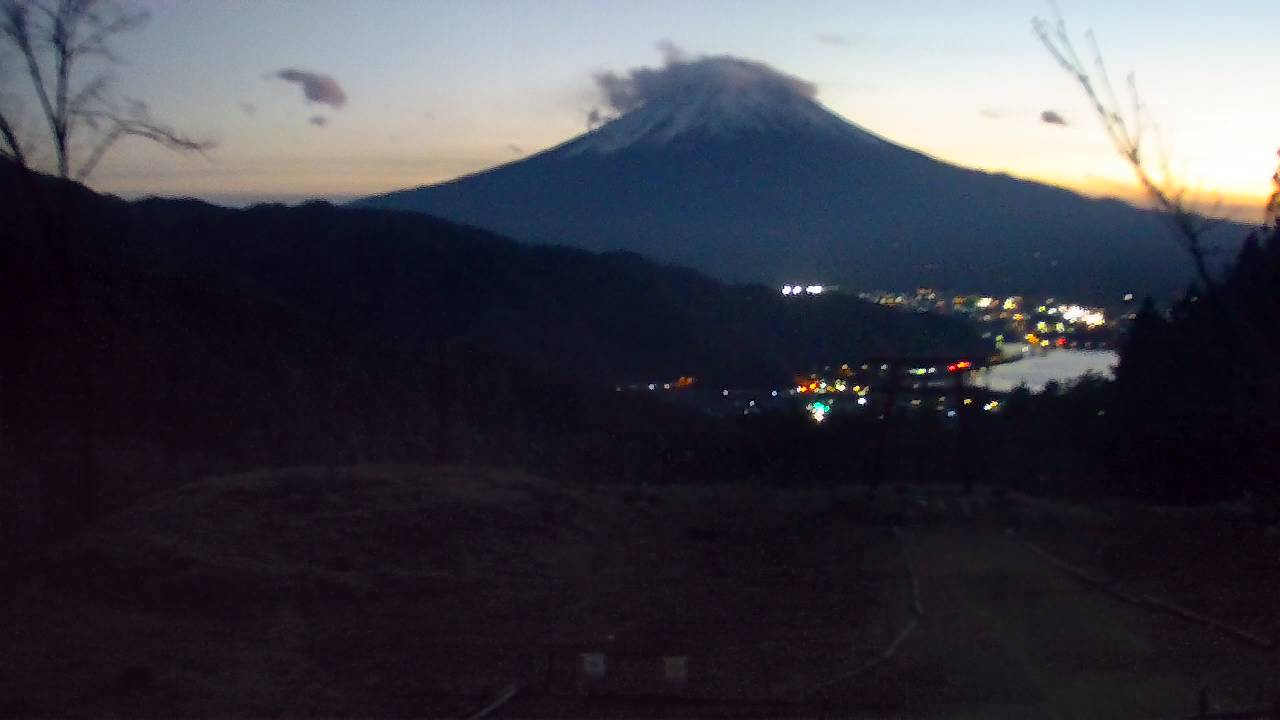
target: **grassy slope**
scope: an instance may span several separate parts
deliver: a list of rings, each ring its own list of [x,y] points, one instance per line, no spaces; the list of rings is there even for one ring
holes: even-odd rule
[[[1095,515],[1089,523],[1087,533],[1063,532],[1053,525],[1028,529],[1027,536],[1057,555],[1103,577],[1114,579],[1126,588],[1172,602],[1268,638],[1280,638],[1280,594],[1265,589],[1280,588],[1280,531],[1261,527],[1241,508],[1227,506],[1189,509],[1145,507],[1125,503]]]
[[[1122,719],[1187,717],[1194,712],[1198,689],[1209,686],[1221,710],[1255,707],[1259,684],[1264,682],[1268,659],[1206,629],[1119,603],[1070,579],[994,530],[940,528],[915,530],[909,542],[918,564],[927,616],[917,636],[879,674],[847,689],[845,697],[865,702],[877,696],[884,710],[917,718],[1067,718]]]
[[[1079,540],[1098,530],[1100,514],[1082,509],[935,487],[868,494],[858,489],[771,490],[745,487],[562,486],[514,471],[364,467],[334,471],[315,468],[217,478],[174,489],[106,522],[47,560],[44,575],[20,583],[0,631],[0,706],[38,715],[457,716],[510,681],[525,689],[504,713],[534,717],[709,713],[708,706],[653,705],[652,695],[674,692],[655,680],[657,659],[666,653],[690,656],[690,682],[675,694],[685,701],[738,702],[758,713],[861,664],[880,650],[905,622],[906,588],[899,549],[885,527],[901,522],[920,577],[926,619],[894,657],[872,672],[828,687],[828,710],[923,717],[1181,717],[1192,712],[1198,687],[1209,686],[1226,710],[1253,705],[1266,662],[1213,632],[1125,605],[1072,581],[999,532],[1014,521],[1028,534]],[[587,648],[609,651],[611,682],[596,689],[625,700],[585,700],[578,694],[574,653]]]
[[[128,714],[354,714],[388,716],[455,714],[507,682],[543,688],[548,643],[569,646],[558,657],[571,660],[574,647],[605,647],[640,658],[616,664],[622,691],[648,693],[655,689],[643,673],[663,653],[688,654],[695,669],[684,695],[761,701],[799,688],[823,670],[875,652],[886,614],[901,606],[902,576],[891,537],[883,528],[865,529],[833,521],[830,496],[720,488],[678,489],[566,488],[513,472],[378,467],[355,471],[314,469],[213,479],[170,491],[112,519],[50,560],[45,578],[24,583],[10,609],[4,643],[16,651],[0,656],[0,696],[25,712],[73,716],[113,711]],[[576,680],[562,664],[553,679],[555,693],[572,695]]]

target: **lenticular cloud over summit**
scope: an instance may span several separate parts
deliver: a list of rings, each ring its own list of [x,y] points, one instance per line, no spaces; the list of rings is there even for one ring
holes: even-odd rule
[[[690,57],[674,45],[666,42],[659,44],[664,56],[664,65],[658,68],[644,67],[633,68],[621,74],[610,71],[596,74],[594,80],[608,112],[617,115],[625,114],[641,107],[651,101],[676,98],[684,94],[749,89],[779,96],[810,100],[816,97],[817,87],[811,82],[786,74],[760,62],[724,55]]]

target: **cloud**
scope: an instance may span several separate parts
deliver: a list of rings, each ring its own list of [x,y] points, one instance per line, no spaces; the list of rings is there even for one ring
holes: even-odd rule
[[[854,44],[854,39],[850,36],[838,33],[825,32],[815,34],[814,37],[820,43],[834,46],[847,47]]]
[[[422,114],[423,120],[431,121],[435,119],[435,113],[427,111]]]
[[[681,48],[669,39],[664,39],[657,42],[656,46],[662,56],[664,64],[669,64],[685,62],[689,59],[687,53]]]
[[[599,108],[592,108],[587,114],[586,120],[588,129],[592,129],[604,123],[607,119]]]
[[[308,121],[311,125],[322,128],[326,126],[328,121],[328,118],[324,116],[311,116]]]
[[[257,108],[256,104],[245,102],[240,103],[240,108],[245,115],[252,116],[256,114]]]
[[[275,76],[285,81],[297,84],[301,87],[306,99],[311,102],[326,104],[336,108],[344,106],[347,101],[347,96],[336,80],[328,75],[297,69],[284,69],[277,72]]]
[[[523,155],[524,153],[523,148],[515,144],[507,143],[506,148],[516,155]]]
[[[1046,124],[1062,126],[1067,126],[1068,122],[1064,119],[1062,115],[1053,110],[1043,110],[1040,116],[1041,121]]]
[[[588,114],[588,125],[632,111],[655,99],[682,95],[692,90],[706,88],[731,91],[747,88],[784,98],[799,98],[810,100],[816,97],[817,87],[812,83],[781,72],[765,64],[726,55],[691,57],[668,40],[657,44],[663,56],[663,66],[658,68],[646,67],[633,68],[621,74],[611,71],[596,73],[594,80],[604,106],[603,111],[597,107]]]
[[[986,107],[979,109],[979,115],[986,119],[993,120],[999,119],[1004,115],[998,110],[993,108]]]

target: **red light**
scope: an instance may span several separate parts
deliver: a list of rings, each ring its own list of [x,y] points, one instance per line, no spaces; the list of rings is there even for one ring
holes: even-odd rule
[[[1060,337],[1056,339],[1056,344],[1061,347],[1067,345],[1067,339],[1064,337]]]
[[[958,365],[956,364],[952,364],[948,365],[948,371],[953,373],[957,371],[958,369]]]

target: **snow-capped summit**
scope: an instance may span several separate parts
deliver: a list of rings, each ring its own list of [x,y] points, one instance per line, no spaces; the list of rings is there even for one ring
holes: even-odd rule
[[[810,134],[861,142],[884,142],[875,136],[825,109],[814,97],[814,86],[758,63],[727,56],[717,56],[686,63],[669,64],[662,82],[631,79],[631,90],[617,99],[622,114],[555,150],[566,156],[589,152],[607,154],[636,145],[660,145],[680,139],[709,139],[729,141],[753,134],[791,135]]]
[[[662,66],[595,77],[609,121],[556,147],[505,165],[440,184],[359,200],[360,205],[428,213],[497,231],[525,241],[574,245],[596,251],[627,250],[698,269],[728,281],[759,281],[775,287],[800,276],[849,288],[935,288],[1014,294],[1048,294],[1104,302],[1127,292],[1171,293],[1183,289],[1188,276],[1156,216],[1119,202],[1088,199],[1063,189],[947,164],[868,132],[822,107],[812,84],[756,62],[729,57],[672,58]]]

